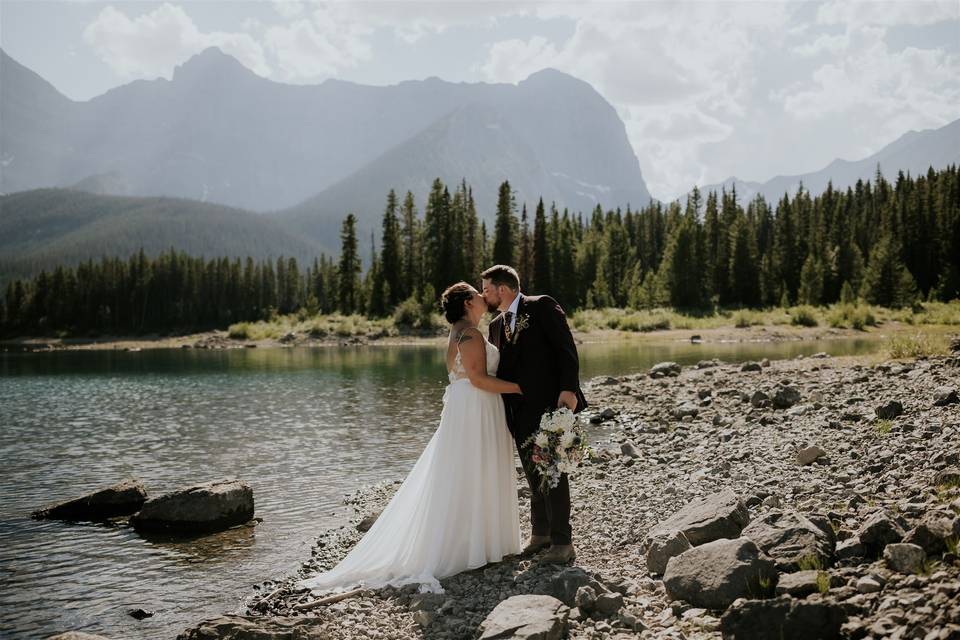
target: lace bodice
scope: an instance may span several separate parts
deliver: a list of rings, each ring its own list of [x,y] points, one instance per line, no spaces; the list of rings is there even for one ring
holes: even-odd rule
[[[495,376],[498,367],[500,355],[498,349],[484,337],[484,342],[486,350],[486,369],[488,375]],[[460,379],[466,379],[468,375],[462,363],[459,344],[455,358],[453,369],[448,372],[448,378],[451,383]]]

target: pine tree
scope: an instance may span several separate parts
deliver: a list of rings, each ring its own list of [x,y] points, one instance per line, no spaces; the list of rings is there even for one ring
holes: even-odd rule
[[[530,290],[531,279],[533,272],[533,245],[528,220],[526,204],[522,205],[521,221],[519,233],[518,264],[517,268],[519,273],[521,284],[521,290],[526,291]]]
[[[402,241],[403,245],[402,268],[403,277],[398,297],[403,300],[416,293],[422,281],[422,260],[420,236],[421,235],[419,222],[412,192],[407,191],[402,208]]]
[[[533,292],[548,293],[553,291],[551,276],[552,268],[550,247],[547,237],[547,224],[542,197],[538,203],[535,213],[533,239],[533,257],[532,284],[531,288]]]
[[[395,191],[391,189],[388,194],[382,225],[381,253],[379,264],[384,282],[383,290],[380,295],[385,296],[381,302],[386,309],[391,309],[400,302],[403,291],[403,278],[402,251],[399,222],[397,216],[398,203]]]
[[[515,202],[513,193],[509,182],[505,181],[500,185],[497,205],[492,253],[492,259],[495,264],[515,265],[517,256],[517,224],[515,212]]]
[[[339,289],[338,294],[338,306],[340,311],[345,314],[351,314],[359,311],[360,293],[360,284],[359,277],[361,269],[356,231],[356,217],[351,213],[343,221],[341,232],[341,251],[338,270]]]

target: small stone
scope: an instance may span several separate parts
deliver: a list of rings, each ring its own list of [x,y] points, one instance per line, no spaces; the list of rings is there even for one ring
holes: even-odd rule
[[[877,579],[875,576],[869,575],[868,576],[864,576],[858,579],[856,583],[856,588],[858,592],[866,594],[869,593],[875,593],[881,591],[883,586]]]
[[[755,408],[761,408],[766,407],[769,402],[769,396],[765,392],[761,390],[756,390],[750,397],[750,404]]]
[[[901,573],[916,574],[921,572],[927,555],[919,545],[907,543],[893,543],[888,545],[884,548],[883,557],[888,567]]]
[[[753,361],[749,361],[742,364],[741,369],[742,372],[758,372],[762,370],[760,363]]]
[[[940,471],[934,476],[934,485],[939,486],[944,486],[949,485],[960,486],[960,468],[955,467],[951,467]]]
[[[803,448],[797,452],[797,463],[801,466],[808,466],[827,453],[817,445],[810,445]]]
[[[960,403],[960,399],[956,388],[945,386],[941,386],[936,389],[933,394],[934,400],[934,406],[945,406]]]
[[[779,579],[775,591],[777,595],[787,594],[796,597],[801,598],[807,595],[818,592],[819,588],[819,570],[806,570],[793,573],[782,574]]]
[[[626,457],[631,458],[638,458],[642,456],[636,446],[630,442],[625,442],[621,444],[621,454]]]
[[[681,419],[688,416],[695,417],[699,414],[699,408],[694,403],[686,402],[676,407],[673,411],[673,416],[678,419]]]
[[[356,529],[360,532],[366,532],[371,528],[378,518],[380,514],[379,510],[378,512],[369,515],[362,519],[360,523],[357,524]]]
[[[655,364],[650,370],[650,377],[654,378],[663,377],[677,377],[681,372],[681,366],[675,362],[668,361]]]

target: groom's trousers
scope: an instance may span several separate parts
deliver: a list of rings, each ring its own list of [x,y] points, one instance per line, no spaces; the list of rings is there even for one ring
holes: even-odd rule
[[[567,473],[561,474],[557,487],[541,490],[541,475],[532,460],[532,445],[524,447],[521,439],[515,438],[519,456],[531,493],[531,516],[532,534],[536,536],[549,536],[553,545],[568,545],[572,543],[572,529],[570,523],[570,490]]]

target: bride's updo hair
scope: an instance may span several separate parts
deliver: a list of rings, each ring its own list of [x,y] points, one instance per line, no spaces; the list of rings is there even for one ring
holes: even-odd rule
[[[444,291],[441,297],[441,304],[446,320],[451,324],[455,323],[465,315],[465,302],[473,296],[475,291],[470,284],[461,281],[450,286]]]

